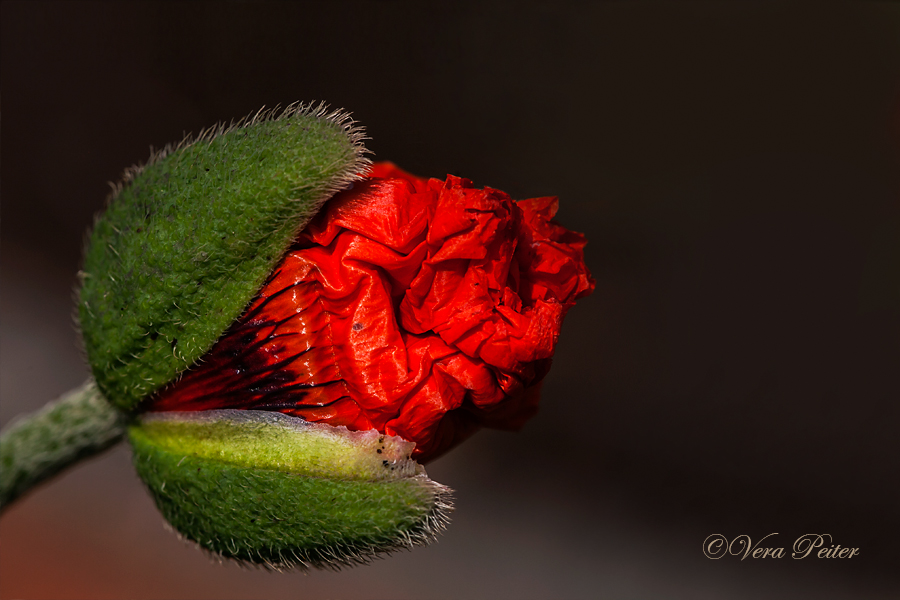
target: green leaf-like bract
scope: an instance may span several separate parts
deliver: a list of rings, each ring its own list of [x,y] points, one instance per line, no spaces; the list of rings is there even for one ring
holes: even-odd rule
[[[85,256],[79,302],[79,316],[86,352],[99,389],[116,405],[128,411],[202,357],[251,301],[295,237],[326,199],[366,171],[362,135],[346,114],[302,105],[290,107],[279,115],[263,113],[230,127],[220,126],[153,156],[147,165],[129,170],[91,234]]]
[[[376,554],[429,542],[448,520],[449,490],[429,479],[421,466],[408,458],[414,444],[373,431],[356,432],[321,424],[312,424],[280,414],[254,411],[209,411],[201,413],[164,413],[147,416],[129,429],[137,471],[148,487],[162,513],[177,531],[203,548],[226,557],[279,569],[294,566],[338,567],[367,561]]]

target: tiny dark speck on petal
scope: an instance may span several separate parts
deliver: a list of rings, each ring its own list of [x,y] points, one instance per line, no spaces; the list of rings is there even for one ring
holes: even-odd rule
[[[358,322],[353,324],[352,329],[355,331],[359,331],[363,329],[364,325],[361,323]]]
[[[382,450],[381,449],[377,449],[376,452],[380,454],[382,453]]]
[[[383,466],[387,468],[389,466],[389,462],[387,460],[383,460]]]

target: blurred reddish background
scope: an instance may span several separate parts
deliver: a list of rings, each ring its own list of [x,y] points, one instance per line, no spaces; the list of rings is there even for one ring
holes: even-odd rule
[[[269,106],[319,98],[348,109],[367,127],[375,154],[420,175],[458,174],[518,196],[560,195],[560,221],[588,235],[587,260],[598,282],[597,292],[570,312],[544,393],[541,412],[519,435],[485,431],[428,467],[432,477],[458,491],[454,523],[438,544],[342,572],[273,574],[216,564],[169,533],[131,468],[128,448],[121,446],[43,486],[11,508],[0,521],[0,595],[4,598],[541,598],[556,597],[823,598],[896,597],[900,454],[896,451],[900,389],[900,179],[897,116],[900,112],[900,8],[888,3],[504,3],[488,6],[403,3],[3,3],[0,60],[3,99],[0,333],[0,424],[41,405],[87,378],[70,315],[83,234],[121,170],[183,134]],[[700,546],[710,533],[759,538],[774,532],[785,550],[805,532],[831,533],[836,543],[861,549],[853,560],[708,560]]]

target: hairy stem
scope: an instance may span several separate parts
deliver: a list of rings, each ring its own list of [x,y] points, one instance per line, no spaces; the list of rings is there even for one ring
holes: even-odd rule
[[[60,398],[34,413],[16,420],[0,432],[0,511],[4,510],[17,498],[33,486],[81,460],[97,453],[120,441],[126,433],[126,417],[107,401],[97,389],[92,379],[83,385],[65,394]]]

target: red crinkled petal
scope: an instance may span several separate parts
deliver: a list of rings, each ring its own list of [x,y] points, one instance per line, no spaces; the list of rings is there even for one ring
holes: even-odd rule
[[[556,198],[537,198],[516,203],[500,190],[474,188],[469,180],[449,175],[446,181],[417,178],[389,163],[375,164],[370,178],[335,196],[304,231],[249,308],[200,363],[148,402],[148,411],[186,411],[231,408],[279,411],[314,421],[399,435],[416,443],[414,456],[423,461],[441,454],[482,426],[517,429],[536,411],[540,382],[547,372],[566,310],[595,287],[583,261],[584,237],[551,221],[558,207]]]

